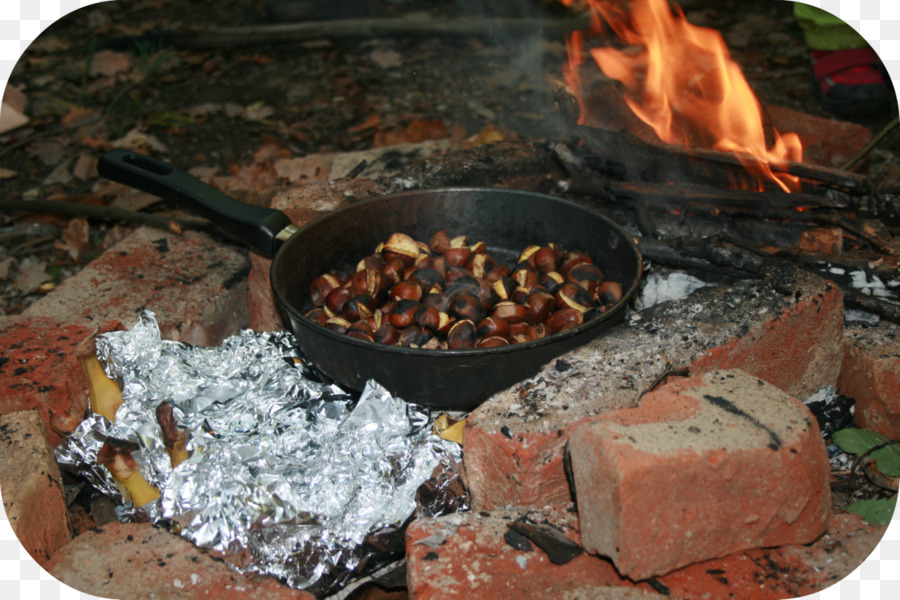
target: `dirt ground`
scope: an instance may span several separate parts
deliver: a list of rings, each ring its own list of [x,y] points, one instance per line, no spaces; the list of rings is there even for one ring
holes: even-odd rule
[[[50,200],[155,213],[172,209],[147,197],[136,198],[96,177],[96,159],[108,148],[125,145],[158,156],[186,170],[204,168],[206,173],[257,176],[255,170],[275,153],[286,151],[296,155],[363,149],[411,141],[449,138],[454,145],[478,135],[504,139],[545,140],[568,135],[556,105],[566,53],[564,32],[577,14],[556,0],[361,0],[327,3],[308,0],[124,0],[93,5],[70,14],[46,30],[25,53],[12,73],[11,84],[24,93],[29,124],[0,136],[0,226],[0,315],[15,315],[126,234],[134,224],[99,219],[12,211],[9,204],[31,200]],[[737,0],[688,0],[681,3],[690,23],[719,30],[761,101],[828,118],[810,87],[808,52],[788,1],[744,2]],[[375,22],[405,17],[408,31],[389,35],[318,35],[245,44],[237,36],[210,47],[192,47],[196,33],[230,27],[267,26],[273,24],[273,10],[299,9],[315,4],[322,24],[352,18]],[[429,34],[433,24],[473,18],[472,33]],[[502,17],[532,19],[527,33],[484,26]],[[877,133],[895,115],[887,113],[857,120]],[[273,183],[260,179],[259,188]],[[894,152],[888,139],[885,152]]]

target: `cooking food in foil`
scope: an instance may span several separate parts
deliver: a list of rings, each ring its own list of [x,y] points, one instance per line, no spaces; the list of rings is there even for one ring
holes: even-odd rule
[[[162,339],[154,315],[147,311],[131,330],[106,333],[96,339],[96,353],[108,377],[120,385],[123,399],[113,421],[94,413],[56,451],[60,465],[82,475],[102,492],[121,500],[120,519],[148,519],[169,527],[193,543],[224,558],[240,571],[273,575],[289,585],[318,593],[334,591],[357,574],[402,555],[402,527],[414,515],[437,515],[467,508],[467,497],[455,467],[461,459],[461,447],[433,434],[430,412],[395,397],[372,381],[357,400],[335,385],[321,382],[297,355],[291,334],[244,331],[215,347],[196,347]],[[134,507],[117,468],[135,466],[152,491],[149,503]]]

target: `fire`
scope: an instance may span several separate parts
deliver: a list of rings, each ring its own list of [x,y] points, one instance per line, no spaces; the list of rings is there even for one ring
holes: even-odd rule
[[[726,43],[718,31],[691,25],[677,6],[673,12],[667,0],[588,0],[595,30],[601,27],[600,16],[629,47],[624,50],[607,47],[590,48],[589,53],[606,76],[621,82],[625,91],[627,104],[637,116],[651,127],[663,142],[733,152],[749,172],[756,174],[761,190],[765,179],[773,181],[786,192],[799,190],[799,181],[795,177],[773,172],[770,165],[777,162],[802,160],[802,144],[795,133],[780,134],[771,129],[772,145],[767,144],[761,105],[737,64],[731,58]],[[582,111],[580,122],[586,118],[577,67],[586,59],[582,32],[576,32],[568,42],[569,64],[564,70],[566,81],[577,97]],[[621,7],[630,4],[628,12]],[[575,0],[562,0],[569,5]]]

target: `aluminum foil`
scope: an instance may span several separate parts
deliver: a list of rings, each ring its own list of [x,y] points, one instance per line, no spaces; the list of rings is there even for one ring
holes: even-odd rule
[[[195,544],[220,555],[241,571],[273,575],[294,587],[318,592],[333,590],[372,559],[373,548],[390,547],[378,537],[396,533],[413,514],[434,514],[467,508],[455,468],[461,457],[460,446],[431,434],[431,418],[428,410],[405,402],[370,380],[358,401],[334,384],[319,383],[299,359],[291,334],[244,331],[215,347],[196,347],[162,339],[154,315],[146,311],[132,330],[107,333],[97,338],[97,354],[108,375],[122,385],[124,401],[113,423],[93,414],[56,450],[59,464],[84,475],[97,489],[122,501],[118,488],[105,468],[96,466],[96,456],[107,437],[135,441],[140,447],[133,455],[146,479],[160,489],[160,500],[139,508],[123,505],[120,518],[139,518],[167,524]],[[189,459],[173,469],[154,412],[163,401],[170,403],[179,428],[190,431]],[[416,505],[416,492],[442,464],[441,490],[428,489],[429,506]]]

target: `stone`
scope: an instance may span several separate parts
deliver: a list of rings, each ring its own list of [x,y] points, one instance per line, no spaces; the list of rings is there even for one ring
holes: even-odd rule
[[[571,433],[568,446],[584,549],[610,558],[621,574],[637,581],[662,575],[687,565],[749,549],[812,542],[825,531],[831,508],[830,468],[824,443],[816,422],[805,406],[770,384],[736,369],[676,380],[646,395],[639,407],[610,412],[593,422],[582,424]]]
[[[101,323],[117,319],[129,327],[137,321],[141,312],[146,309],[155,313],[164,338],[202,346],[214,345],[248,325],[247,300],[247,277],[249,265],[246,249],[217,242],[205,234],[189,231],[181,235],[145,227],[138,229],[24,311],[23,316],[50,318],[65,322]]]
[[[46,566],[47,571],[64,584],[88,594],[110,598],[166,598],[189,599],[214,598],[228,599],[251,598],[262,600],[315,600],[312,594],[290,588],[269,577],[240,574],[221,561],[198,549],[189,542],[165,530],[146,523],[124,523],[114,522],[82,534],[61,549]]]
[[[612,410],[637,406],[643,393],[672,368],[683,368],[695,375],[722,369],[742,369],[803,400],[822,387],[836,384],[842,358],[843,297],[840,291],[824,278],[789,267],[772,267],[758,280],[738,282],[732,285],[703,287],[682,299],[663,303],[631,315],[623,324],[606,331],[597,339],[548,363],[534,376],[492,396],[469,415],[464,433],[467,472],[474,508],[486,509],[506,505],[543,505],[569,501],[571,496],[563,465],[563,450],[572,428]]]
[[[572,542],[581,543],[578,519],[572,503],[537,508],[503,507],[488,511],[473,511],[414,521],[407,530],[407,580],[410,600],[434,600],[448,598],[509,598],[626,599],[652,599],[707,600],[711,598],[752,598],[756,600],[778,600],[803,596],[826,589],[852,572],[867,558],[884,534],[886,528],[869,525],[856,515],[840,511],[834,513],[828,522],[828,531],[812,544],[750,550],[690,565],[657,578],[636,582],[620,575],[608,559],[584,553],[563,565],[554,565],[543,552],[532,544],[525,546],[509,542],[510,524],[523,519],[537,523],[549,523],[561,530]]]
[[[72,539],[67,519],[65,498],[59,469],[53,455],[53,450],[48,440],[46,427],[36,409],[0,415],[0,456],[5,457],[0,463],[0,492],[7,518],[19,541],[37,563],[45,567],[50,557]]]
[[[883,322],[874,327],[859,325],[848,326],[844,333],[845,352],[837,387],[839,392],[855,400],[855,422],[859,427],[880,433],[891,439],[900,438],[900,336],[897,324]]]
[[[6,351],[0,359],[0,414],[36,408],[49,432],[49,439],[54,446],[61,440],[61,436],[71,432],[83,419],[88,406],[88,384],[77,357],[77,347],[83,341],[95,335],[122,328],[119,321],[80,323],[50,318],[14,316],[0,318],[0,344]]]

